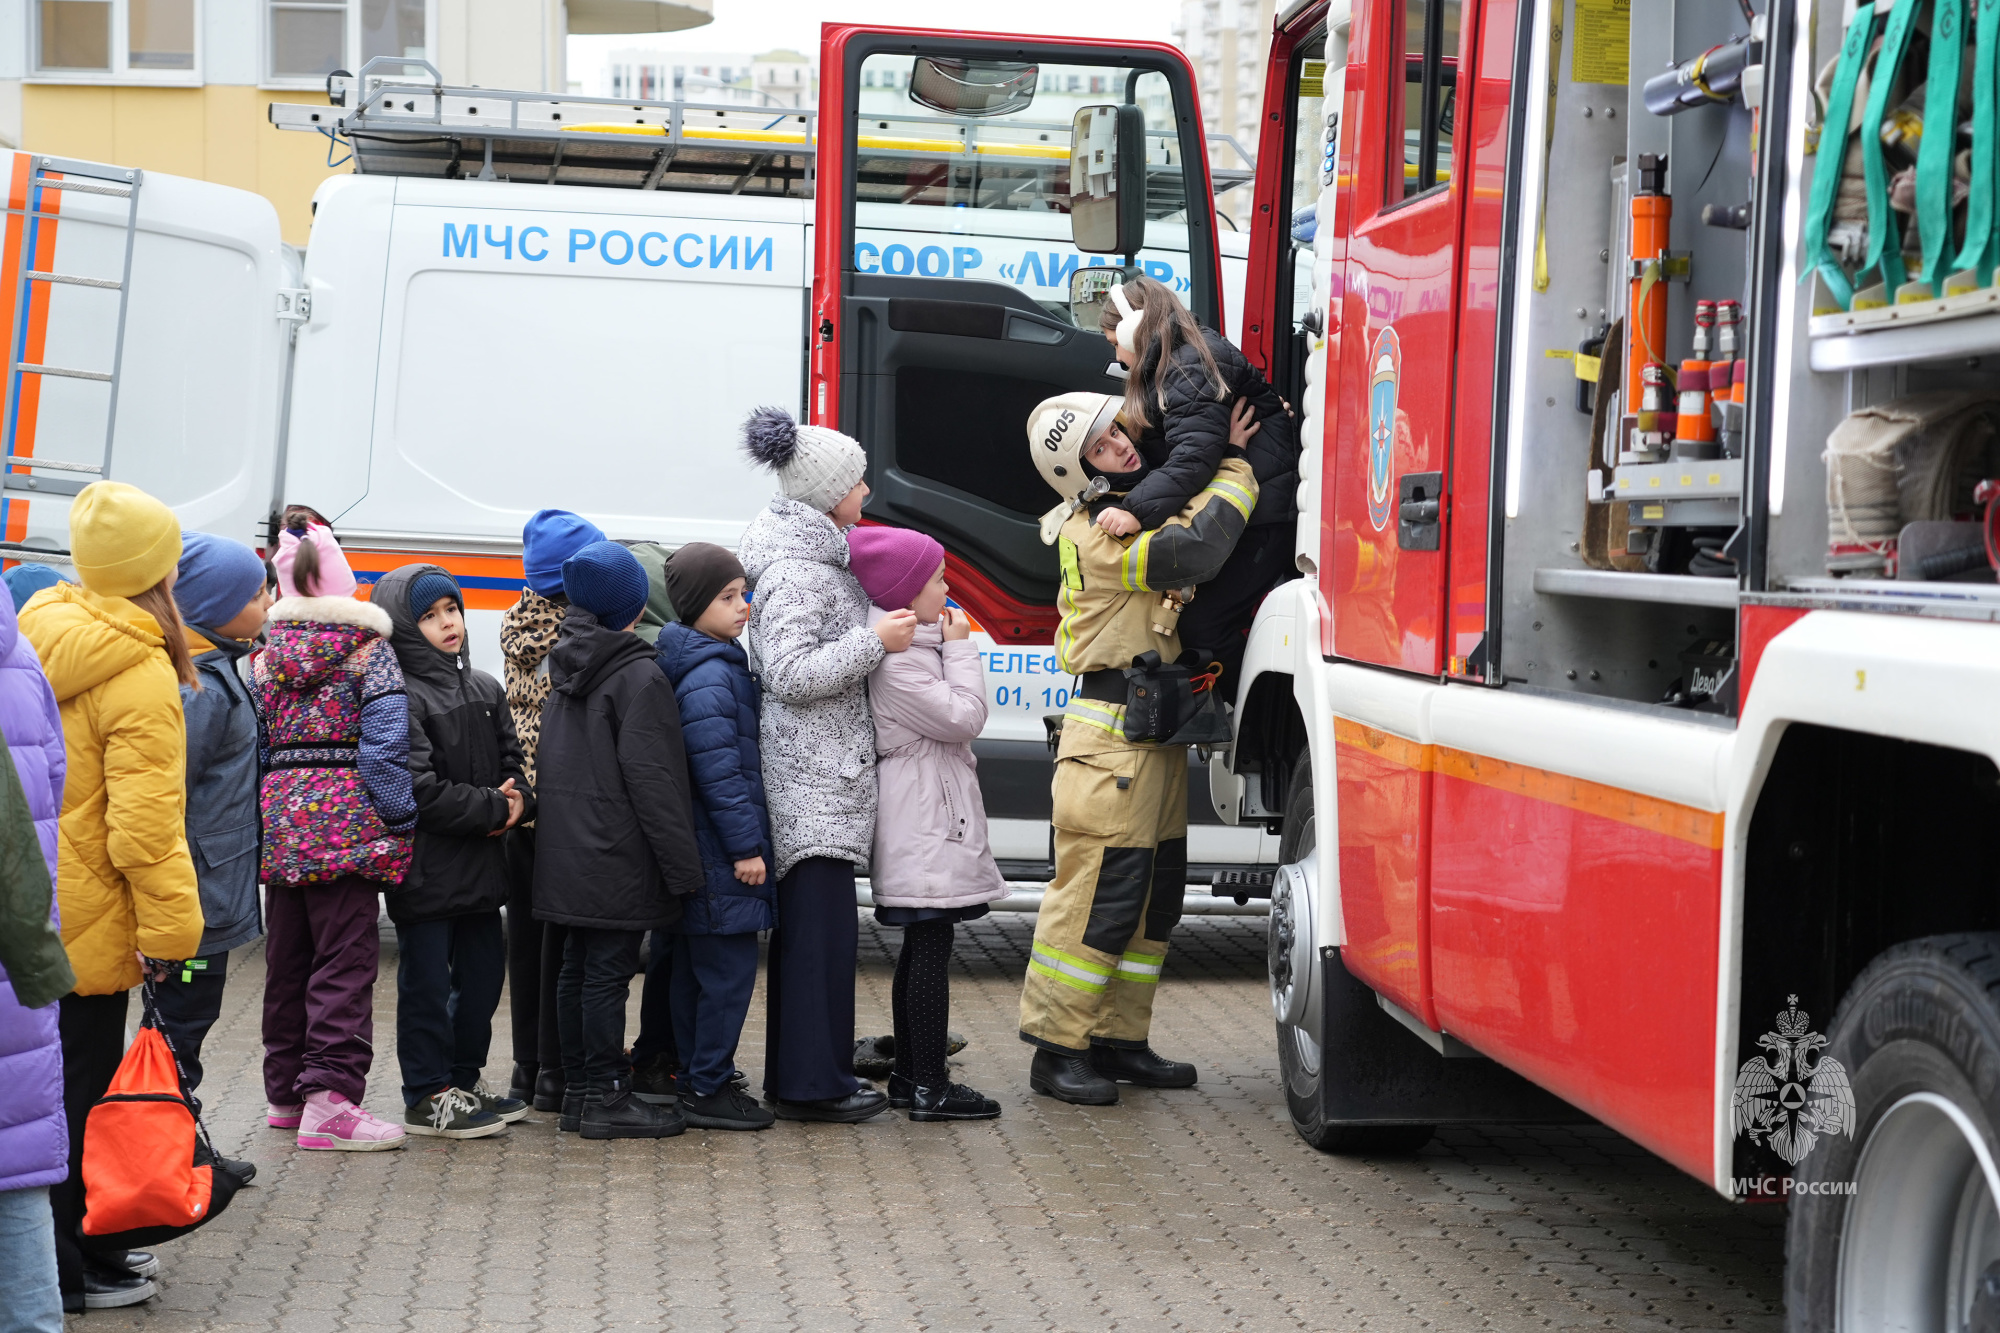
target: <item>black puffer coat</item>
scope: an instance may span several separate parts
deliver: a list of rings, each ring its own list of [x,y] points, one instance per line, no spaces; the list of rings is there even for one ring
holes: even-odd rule
[[[400,889],[386,894],[387,911],[396,925],[407,925],[499,909],[508,897],[503,839],[488,835],[506,826],[508,807],[498,788],[510,777],[527,802],[524,819],[533,818],[534,802],[504,692],[497,679],[471,667],[466,647],[447,655],[426,641],[409,606],[410,583],[425,572],[445,572],[435,565],[413,564],[393,570],[376,584],[371,599],[391,619],[390,641],[403,672],[409,707],[409,765],[418,813],[413,864]]]
[[[547,661],[553,688],[543,708],[537,763],[537,824],[534,915],[538,919],[587,928],[641,930],[674,925],[682,915],[681,898],[704,888],[681,724],[674,691],[655,659],[655,650],[632,632],[607,628],[583,608],[568,607],[560,636]]]
[[[1148,416],[1155,422],[1136,443],[1152,471],[1120,503],[1150,531],[1176,515],[1206,486],[1228,453],[1229,417],[1238,399],[1249,399],[1262,426],[1243,451],[1259,484],[1259,497],[1249,522],[1253,526],[1295,521],[1299,449],[1296,427],[1280,396],[1234,344],[1212,330],[1202,330],[1226,387],[1226,396],[1218,398],[1194,345],[1186,344],[1175,352],[1166,371],[1166,408],[1163,414],[1155,385],[1145,383]]]

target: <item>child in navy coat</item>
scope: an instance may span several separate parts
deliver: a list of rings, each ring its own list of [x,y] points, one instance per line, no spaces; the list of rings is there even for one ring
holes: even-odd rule
[[[660,630],[657,661],[675,689],[695,802],[695,834],[703,865],[704,889],[688,898],[673,938],[672,1009],[675,1043],[686,1068],[681,1112],[690,1126],[751,1131],[771,1126],[774,1116],[731,1082],[736,1047],[754,987],[758,959],[757,932],[775,926],[771,838],[759,752],[759,690],[738,640],[749,618],[745,571],[731,552],[709,543],[690,543],[674,553],[665,568],[667,591],[680,620]]]

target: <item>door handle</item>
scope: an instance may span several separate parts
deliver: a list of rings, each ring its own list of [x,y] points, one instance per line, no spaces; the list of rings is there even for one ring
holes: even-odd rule
[[[1436,551],[1440,549],[1442,514],[1442,472],[1403,473],[1398,480],[1398,548],[1410,551]]]

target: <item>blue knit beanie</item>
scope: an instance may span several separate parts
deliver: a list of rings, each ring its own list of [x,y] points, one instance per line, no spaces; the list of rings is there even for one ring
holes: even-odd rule
[[[439,598],[449,597],[457,602],[462,613],[464,608],[464,601],[460,588],[449,575],[440,571],[434,570],[422,574],[410,581],[409,602],[412,617],[420,620]]]
[[[234,619],[265,586],[265,562],[247,545],[228,538],[205,533],[183,531],[173,597],[183,619],[194,626],[213,629]]]
[[[606,536],[597,526],[573,512],[555,509],[543,509],[529,519],[523,529],[523,564],[528,586],[542,597],[551,598],[564,591],[563,565],[569,558],[588,545],[603,542]]]
[[[646,604],[650,589],[644,569],[634,555],[625,546],[601,540],[577,551],[562,567],[562,584],[571,604],[586,610],[607,627],[622,631],[636,622]]]
[[[17,611],[38,591],[62,581],[61,577],[49,565],[24,561],[0,575],[0,581],[4,581]]]

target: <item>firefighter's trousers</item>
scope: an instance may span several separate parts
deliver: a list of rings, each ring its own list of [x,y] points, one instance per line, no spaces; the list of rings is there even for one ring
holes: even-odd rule
[[[1181,917],[1186,875],[1187,747],[1131,744],[1110,728],[1119,711],[1081,699],[1073,704],[1061,735],[1054,781],[1054,876],[1040,909],[1021,1004],[1020,1031],[1024,1040],[1048,1050],[1082,1054],[1092,1043],[1137,1048],[1147,1045],[1152,1009],[1172,930]]]

